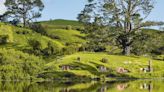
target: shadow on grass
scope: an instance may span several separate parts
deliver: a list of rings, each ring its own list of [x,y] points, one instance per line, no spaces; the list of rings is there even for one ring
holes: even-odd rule
[[[98,73],[98,71],[95,67],[91,66],[90,65],[79,62],[75,62],[71,65],[75,65],[79,67],[75,68],[77,70],[87,70],[91,73],[95,75],[98,75],[97,71]]]

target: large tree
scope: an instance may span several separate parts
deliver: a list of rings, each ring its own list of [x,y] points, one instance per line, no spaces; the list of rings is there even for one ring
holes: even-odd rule
[[[101,26],[107,27],[107,25],[109,29],[107,29],[108,31],[113,32],[114,36],[116,37],[117,43],[121,46],[123,50],[123,54],[128,55],[130,54],[131,50],[131,46],[134,42],[135,36],[136,38],[135,34],[140,32],[141,31],[140,29],[144,27],[159,25],[160,25],[164,24],[161,22],[145,21],[145,20],[152,10],[153,9],[154,1],[155,0],[88,0],[88,4],[85,7],[83,11],[82,10],[78,17],[79,21],[83,22],[88,29],[89,24],[90,25],[89,30],[93,33],[94,32],[101,31],[97,33],[100,34],[102,30],[103,29],[97,28]],[[106,31],[104,35],[108,35]],[[96,30],[95,28],[96,26]]]
[[[41,1],[43,0],[6,0],[5,5],[7,8],[7,12],[10,17],[11,20],[11,18],[16,19],[18,19],[22,21],[23,23],[24,28],[26,26],[27,26],[28,23],[34,19],[40,17],[41,15],[41,11],[43,10],[44,6],[43,2]]]

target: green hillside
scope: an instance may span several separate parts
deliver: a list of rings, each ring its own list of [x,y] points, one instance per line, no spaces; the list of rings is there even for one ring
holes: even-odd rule
[[[81,31],[77,30],[76,27],[82,27],[82,25],[76,21],[64,20],[53,20],[51,21],[38,22],[44,27],[37,31],[33,29],[14,26],[6,23],[0,23],[0,79],[12,80],[27,79],[34,79],[38,78],[47,79],[77,79],[77,80],[81,79],[88,80],[98,78],[102,79],[107,78],[147,78],[164,77],[164,71],[162,70],[164,67],[162,50],[160,50],[164,44],[163,43],[163,32],[154,30],[146,29],[143,33],[151,37],[143,44],[145,44],[144,48],[136,47],[133,51],[138,51],[143,53],[148,50],[149,52],[154,51],[153,53],[158,53],[151,56],[149,54],[147,55],[136,56],[136,55],[129,56],[125,56],[121,55],[120,47],[113,50],[112,45],[107,46],[105,51],[101,52],[89,52],[86,50],[80,50],[86,48],[85,46],[88,41],[86,38],[86,34],[81,33]],[[152,61],[153,73],[147,72],[145,73],[140,71],[140,68],[144,68],[148,66],[148,61],[150,60]],[[129,72],[123,73],[118,73],[117,68],[122,68],[127,70]],[[140,40],[136,40],[136,44],[141,44]],[[106,68],[103,72],[100,68]],[[68,69],[64,69],[65,65]],[[112,55],[110,55],[112,51]]]
[[[58,20],[53,20],[47,21],[37,22],[43,25],[44,27],[49,28],[62,29],[68,29],[66,28],[71,27],[73,29],[83,29],[83,24],[79,23],[78,21],[72,20],[56,19]]]
[[[23,53],[23,52],[12,49],[6,48],[0,48],[0,80],[28,80],[35,79],[37,74],[37,73],[41,72],[41,71],[43,67],[45,62],[40,58],[33,55],[30,55],[26,53]]]
[[[135,56],[130,56],[132,57],[126,56],[114,55],[110,55],[103,53],[90,53],[84,52],[86,53],[75,53],[77,54],[68,55],[60,59],[58,59],[54,61],[47,64],[46,64],[45,68],[45,72],[43,73],[45,78],[50,78],[55,77],[53,78],[58,78],[57,76],[61,75],[62,72],[63,74],[63,76],[69,75],[73,77],[72,78],[75,76],[87,77],[91,77],[93,78],[97,76],[107,76],[111,77],[114,76],[119,78],[120,77],[140,78],[148,78],[163,77],[164,72],[163,69],[164,63],[160,61],[156,60],[152,60],[153,69],[154,69],[153,73],[145,73],[141,71],[140,72],[140,68],[143,68],[148,66],[148,62],[150,59],[150,58]],[[120,67],[122,67],[129,70],[129,72],[124,74],[125,73],[121,74],[117,72],[117,70]],[[60,67],[63,66],[66,65],[72,67],[67,71],[62,71],[64,70]],[[97,67],[101,67],[99,66],[103,66],[107,68],[108,69],[104,72],[103,72]],[[101,60],[106,59],[105,63]],[[76,59],[80,57],[80,61],[77,60],[79,59]]]
[[[66,44],[67,43],[71,43],[69,44],[74,43],[81,43],[85,41],[84,37],[85,39],[85,35],[83,34],[79,34],[81,33],[76,30],[71,30],[57,29],[48,29],[50,30],[46,30],[49,37],[51,37],[53,39],[60,41],[62,43]]]

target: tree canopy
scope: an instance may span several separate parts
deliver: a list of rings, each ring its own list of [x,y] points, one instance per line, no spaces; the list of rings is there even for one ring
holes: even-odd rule
[[[105,30],[110,31],[114,34],[114,35],[118,44],[120,45],[123,50],[123,54],[129,55],[132,48],[131,47],[131,46],[133,43],[136,34],[140,32],[142,28],[146,27],[151,26],[163,25],[163,22],[145,21],[145,20],[150,13],[154,7],[154,0],[88,0],[88,4],[85,7],[83,11],[82,10],[78,17],[79,21],[80,21],[87,25],[86,26],[87,28],[89,24],[90,25],[92,26],[91,32],[97,32],[97,30],[102,32],[102,29],[93,29],[96,27],[100,26],[109,27]],[[95,25],[97,26],[93,26],[93,24]],[[106,35],[106,34],[107,33],[103,34]]]
[[[11,17],[9,18],[14,18],[12,19],[23,21],[23,26],[27,26],[28,23],[32,21],[32,20],[41,16],[41,11],[43,10],[44,6],[43,2],[41,1],[43,0],[6,0],[5,5],[7,7],[7,11],[6,13]]]

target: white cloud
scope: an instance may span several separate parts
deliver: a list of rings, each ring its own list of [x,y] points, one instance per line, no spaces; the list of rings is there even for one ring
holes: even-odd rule
[[[3,14],[6,10],[6,8],[4,4],[5,0],[0,0],[0,14]]]

